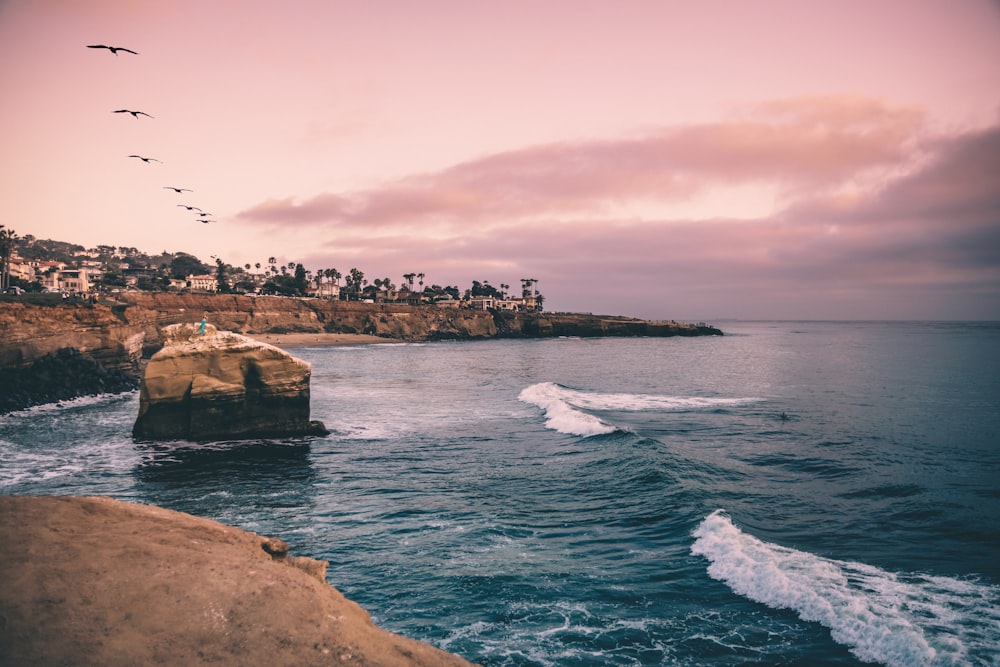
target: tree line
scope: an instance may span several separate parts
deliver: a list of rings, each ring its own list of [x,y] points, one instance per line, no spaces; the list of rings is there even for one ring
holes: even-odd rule
[[[223,293],[252,293],[288,296],[305,296],[320,289],[324,284],[335,285],[339,298],[347,300],[377,300],[388,293],[401,300],[413,299],[419,302],[488,297],[499,299],[534,297],[539,306],[544,298],[537,290],[538,279],[522,277],[519,296],[507,283],[492,284],[487,280],[473,280],[471,286],[463,291],[456,285],[425,284],[425,272],[405,272],[398,284],[387,276],[370,279],[360,268],[352,267],[345,274],[333,267],[309,271],[299,262],[279,263],[273,255],[265,261],[234,266],[213,255],[214,269],[193,255],[183,252],[148,255],[135,248],[104,245],[88,250],[82,246],[51,240],[40,240],[30,235],[21,238],[12,230],[0,225],[0,286],[5,288],[13,284],[29,291],[41,291],[41,282],[31,284],[9,275],[10,259],[16,249],[26,260],[57,261],[80,267],[81,258],[100,261],[103,274],[93,282],[100,288],[125,288],[129,283],[129,275],[137,289],[152,291],[174,289],[175,281],[186,280],[195,275],[214,276],[216,291]],[[123,257],[129,268],[122,268]]]

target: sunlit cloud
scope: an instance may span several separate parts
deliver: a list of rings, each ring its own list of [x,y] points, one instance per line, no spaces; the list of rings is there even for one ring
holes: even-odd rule
[[[849,186],[880,184],[888,175],[911,167],[923,134],[923,114],[915,109],[889,107],[877,101],[847,97],[793,99],[760,106],[726,122],[663,128],[630,138],[549,144],[496,154],[459,164],[436,173],[416,175],[369,190],[345,193],[322,193],[303,198],[288,197],[258,203],[238,214],[242,221],[264,224],[362,226],[369,230],[393,225],[408,229],[427,224],[456,234],[465,233],[471,224],[507,225],[518,221],[583,216],[612,217],[627,212],[633,216],[683,205],[705,217],[737,215],[733,207],[719,206],[727,189],[755,188],[768,192],[768,199],[780,204],[804,195]]]
[[[967,134],[929,140],[886,128],[868,150],[850,149],[835,159],[816,160],[812,169],[794,170],[795,159],[783,155],[772,159],[772,174],[784,174],[796,184],[816,182],[812,196],[803,189],[771,213],[755,217],[673,218],[614,218],[597,214],[573,216],[565,206],[548,215],[512,217],[501,225],[452,225],[449,239],[417,233],[413,227],[385,223],[382,234],[374,236],[352,220],[331,226],[329,245],[316,250],[317,261],[334,257],[387,271],[402,265],[425,271],[434,283],[462,282],[468,275],[511,281],[534,273],[553,295],[578,293],[581,285],[588,285],[588,295],[598,301],[601,290],[617,293],[616,300],[642,312],[676,289],[705,300],[731,301],[737,296],[756,303],[765,291],[778,302],[784,293],[806,305],[830,299],[861,303],[876,295],[886,303],[869,308],[874,316],[890,316],[894,295],[947,301],[951,289],[987,295],[1000,292],[1000,180],[1000,125]],[[459,172],[472,183],[486,183],[486,173],[500,173],[497,163],[520,164],[529,151],[452,169],[439,180],[454,183]],[[864,170],[875,163],[899,175],[846,196],[840,187],[823,187],[854,176],[849,166]],[[423,212],[450,205],[439,190],[429,190],[411,201]],[[395,191],[377,204],[383,216],[407,200]],[[732,167],[720,157],[717,172],[728,178],[751,173],[750,167]],[[903,148],[919,144],[919,161]],[[616,191],[648,190],[629,185]],[[787,174],[776,166],[787,159]],[[376,210],[374,204],[362,210],[366,215]],[[478,210],[467,202],[458,208]],[[721,146],[739,142],[715,140]],[[702,155],[703,165],[715,163]]]

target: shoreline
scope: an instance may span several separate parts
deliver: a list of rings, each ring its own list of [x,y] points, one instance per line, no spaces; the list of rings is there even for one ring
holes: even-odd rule
[[[329,333],[248,333],[242,335],[253,340],[283,348],[309,347],[320,346],[342,346],[365,345],[384,343],[395,343],[402,342],[398,339],[365,334]]]

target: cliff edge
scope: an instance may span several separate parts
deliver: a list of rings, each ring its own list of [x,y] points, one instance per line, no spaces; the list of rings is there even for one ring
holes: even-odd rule
[[[0,496],[0,665],[100,665],[193,664],[298,665],[460,666],[471,663],[426,644],[375,627],[367,612],[325,582],[326,562],[288,555],[288,544],[208,520],[156,507],[132,504],[103,497],[52,497]]]

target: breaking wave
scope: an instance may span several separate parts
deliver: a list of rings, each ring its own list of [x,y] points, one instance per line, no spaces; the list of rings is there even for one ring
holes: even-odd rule
[[[830,629],[833,640],[847,647],[861,660],[895,666],[997,664],[1000,652],[1000,587],[974,581],[912,573],[892,573],[862,563],[838,561],[768,543],[743,533],[722,510],[714,511],[695,530],[691,552],[709,559],[708,575],[725,583],[736,593],[772,608],[793,610],[804,620],[818,623]]]
[[[682,411],[723,407],[745,404],[757,400],[750,398],[717,398],[666,396],[620,393],[604,393],[575,390],[550,381],[527,386],[519,395],[519,400],[540,407],[545,413],[547,427],[562,433],[587,437],[615,432],[623,429],[605,422],[583,410],[612,411]]]

